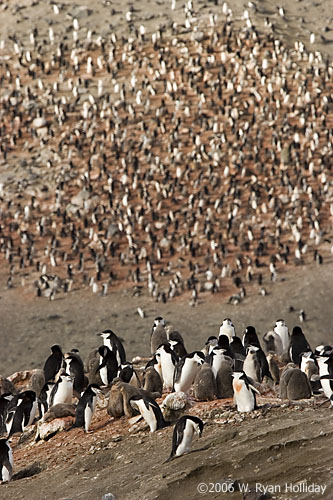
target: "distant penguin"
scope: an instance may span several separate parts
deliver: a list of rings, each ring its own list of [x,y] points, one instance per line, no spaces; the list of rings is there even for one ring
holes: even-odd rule
[[[306,339],[304,334],[300,326],[294,326],[290,339],[289,352],[290,359],[299,367],[300,366],[302,353],[307,352],[312,352],[312,350]]]
[[[90,384],[86,389],[79,400],[76,410],[76,415],[74,427],[83,427],[86,433],[88,433],[90,425],[95,408],[98,397],[102,393],[98,385],[94,384]]]
[[[252,386],[248,378],[244,372],[233,372],[233,382],[234,396],[236,403],[238,412],[249,412],[254,410],[257,408],[256,401],[256,394],[260,394],[256,388]]]
[[[185,348],[183,343],[179,341],[173,340],[169,340],[168,342],[171,348],[176,354],[179,358],[181,358],[187,355],[187,352]]]
[[[331,354],[328,356],[317,356],[317,360],[319,368],[319,373],[321,386],[323,391],[325,395],[330,401],[333,407],[333,355]]]
[[[150,343],[151,343],[151,354],[154,354],[159,347],[160,345],[168,343],[168,339],[165,326],[166,326],[165,320],[161,317],[157,317],[154,321],[152,328]]]
[[[49,406],[52,406],[56,404],[65,403],[72,403],[73,395],[73,377],[67,374],[62,374],[52,388],[50,396],[50,402]]]
[[[43,371],[44,369],[45,382],[51,381],[55,381],[57,375],[62,368],[63,358],[63,354],[60,345],[53,345],[51,348],[52,353],[47,359],[44,365]]]
[[[259,348],[255,346],[249,346],[247,349],[247,354],[243,364],[243,370],[247,377],[252,379],[254,382],[261,383],[261,368],[257,354]]]
[[[178,362],[179,358],[171,348],[169,344],[163,344],[156,350],[156,356],[160,358],[162,375],[163,383],[167,389],[173,389],[174,374],[176,365]]]
[[[126,357],[125,350],[122,343],[119,338],[114,332],[109,329],[108,329],[96,335],[100,335],[103,339],[104,345],[108,347],[116,356],[117,361],[118,365],[122,364],[126,362]]]
[[[155,369],[154,366],[147,366],[144,371],[142,385],[143,389],[149,392],[157,392],[161,394],[159,395],[162,395],[163,385],[163,383],[161,378],[159,374]]]
[[[14,394],[9,393],[5,393],[0,396],[0,435],[4,434],[6,431],[6,421],[8,412],[8,408],[10,403],[13,399],[15,397]]]
[[[178,362],[175,369],[174,378],[174,383],[173,387],[175,392],[187,392],[191,387],[194,381],[196,376],[205,360],[202,352],[198,351],[195,351],[181,358]]]
[[[280,353],[277,352],[277,354],[281,354],[286,351],[287,351],[289,346],[290,338],[289,330],[284,320],[282,319],[278,319],[275,323],[273,330],[280,338],[282,343],[282,352]]]
[[[231,362],[228,360],[223,360],[218,369],[216,375],[216,382],[217,392],[216,394],[218,399],[233,398],[233,381],[232,374],[233,372]]]
[[[84,366],[81,357],[75,352],[70,352],[65,354],[64,360],[66,367],[66,373],[70,374],[73,378],[73,388],[76,393],[79,397],[82,391],[83,391],[85,382],[84,371]]]
[[[105,345],[100,347],[99,347],[98,351],[100,355],[100,364],[95,371],[97,372],[99,371],[101,379],[103,384],[107,386],[111,385],[113,379],[117,376],[118,366],[116,355],[110,348]]]
[[[279,391],[280,398],[285,399],[293,400],[306,399],[311,398],[312,394],[312,389],[308,378],[294,363],[289,363],[284,369],[281,375],[280,380],[280,393]]]
[[[157,402],[151,398],[145,395],[139,396],[140,395],[131,397],[129,401],[132,406],[137,407],[140,413],[150,428],[150,433],[163,428],[169,425],[164,419],[160,408]]]
[[[200,438],[203,431],[204,424],[202,420],[198,417],[190,415],[183,415],[177,422],[174,428],[173,435],[172,444],[172,448],[170,456],[166,462],[170,461],[185,454],[190,452],[193,438],[193,435],[196,433]]]
[[[230,318],[225,318],[222,323],[220,327],[219,333],[219,337],[221,335],[227,335],[229,339],[230,342],[232,339],[236,334],[234,325]]]
[[[205,362],[201,367],[195,378],[193,386],[194,388],[194,394],[195,398],[199,401],[210,401],[215,399],[217,395],[216,381],[213,372],[209,363]]]
[[[10,481],[12,477],[13,467],[13,455],[11,447],[7,439],[0,439],[0,484]]]
[[[37,401],[36,392],[28,390],[21,393],[14,397],[10,403],[8,410],[6,423],[6,427],[9,437],[18,432],[22,432],[28,427],[33,424],[36,415],[37,409]]]

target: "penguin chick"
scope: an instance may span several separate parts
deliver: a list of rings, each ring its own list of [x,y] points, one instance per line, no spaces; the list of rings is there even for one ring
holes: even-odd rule
[[[13,467],[13,455],[11,447],[7,439],[0,439],[0,484],[10,481],[12,477]]]
[[[150,432],[154,432],[158,430],[168,426],[170,424],[165,421],[160,408],[157,402],[151,398],[147,396],[132,396],[129,401],[131,406],[137,407],[140,413],[150,428]]]
[[[195,398],[199,401],[209,401],[214,400],[217,394],[217,390],[215,377],[209,363],[205,362],[201,367],[195,378],[193,386],[194,388],[194,394]]]
[[[163,388],[163,383],[159,374],[155,369],[153,366],[148,366],[145,370],[144,372],[142,384],[143,384],[143,389],[150,392],[158,392],[161,397]]]
[[[311,398],[312,394],[311,386],[308,378],[305,373],[304,373],[292,363],[289,363],[284,369],[281,376],[280,381],[280,398],[285,399],[293,400],[306,399]]]
[[[190,415],[184,415],[178,420],[176,424],[173,432],[172,447],[171,453],[169,457],[166,462],[170,461],[185,454],[190,452],[193,438],[193,436],[196,432],[200,438],[203,431],[204,424],[202,420],[198,417]]]
[[[174,376],[174,392],[187,392],[190,388],[193,383],[195,378],[201,367],[204,362],[204,356],[202,352],[198,351],[194,351],[180,359],[176,366]]]
[[[233,398],[233,380],[232,375],[233,371],[229,361],[224,360],[220,365],[217,371],[216,376],[216,382],[217,392],[216,394],[218,399]]]
[[[86,389],[82,395],[78,403],[76,410],[76,417],[74,427],[83,427],[86,433],[88,433],[93,414],[95,410],[96,403],[98,398],[102,393],[99,387],[95,384],[90,384]]]
[[[280,371],[277,363],[275,359],[274,358],[274,354],[270,352],[266,356],[268,363],[270,372],[273,378],[273,380],[275,384],[279,384],[280,378]]]
[[[254,410],[257,408],[256,401],[256,394],[260,394],[258,390],[251,384],[248,378],[244,372],[233,372],[233,382],[234,396],[236,403],[238,412],[249,412]]]

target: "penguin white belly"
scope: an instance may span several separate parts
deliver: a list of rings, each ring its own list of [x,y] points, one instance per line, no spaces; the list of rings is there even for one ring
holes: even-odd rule
[[[163,380],[166,387],[167,388],[172,389],[173,385],[173,380],[175,367],[170,356],[163,353],[161,357],[161,364]]]
[[[180,456],[184,454],[184,453],[188,453],[191,449],[191,446],[194,432],[193,425],[191,425],[191,422],[187,421],[183,434],[183,438],[181,442],[177,448],[175,455]]]
[[[195,378],[197,371],[195,366],[193,362],[190,362],[190,360],[186,360],[182,368],[182,370],[178,381],[174,383],[174,388],[175,392],[187,392],[190,388]]]
[[[3,466],[2,469],[2,481],[5,482],[9,482],[11,479],[12,475],[10,470],[5,466]]]
[[[104,385],[108,385],[107,368],[108,367],[104,367],[100,369],[100,376],[102,381]]]
[[[321,384],[323,391],[326,396],[326,397],[330,399],[333,393],[333,388],[332,390],[331,383],[332,381],[328,379],[321,379]]]
[[[35,418],[38,406],[38,405],[37,401],[34,401],[31,409],[30,414],[29,420],[25,426],[23,426],[23,430],[24,428],[31,426]]]
[[[248,377],[252,378],[255,382],[261,382],[258,380],[257,371],[257,366],[256,362],[252,359],[245,358],[243,365],[243,370],[247,376]]]
[[[274,330],[280,338],[281,340],[283,352],[287,350],[289,345],[290,339],[289,335],[288,328],[284,326],[279,326],[274,329]]]
[[[230,343],[232,339],[235,335],[235,332],[234,327],[233,327],[230,325],[222,325],[220,328],[219,332],[219,336],[222,335],[227,335],[229,339],[229,341]]]
[[[217,374],[222,365],[222,361],[223,362],[225,358],[224,356],[216,355],[213,358],[212,366],[212,370],[215,378],[217,377]]]
[[[84,413],[84,427],[86,432],[88,432],[92,418],[93,414],[93,410],[87,405],[85,408]]]
[[[152,432],[156,431],[157,427],[157,422],[153,410],[149,405],[149,409],[148,410],[143,400],[138,400],[140,401],[136,401],[136,403],[142,416],[150,428],[150,432]]]
[[[54,395],[53,404],[53,405],[61,403],[70,403],[72,402],[73,394],[73,384],[67,381],[62,381],[58,386],[56,394]]]
[[[233,385],[234,389],[234,393],[235,399],[237,406],[237,410],[240,412],[251,412],[254,408],[254,396],[251,390],[248,390],[245,384],[236,381]]]

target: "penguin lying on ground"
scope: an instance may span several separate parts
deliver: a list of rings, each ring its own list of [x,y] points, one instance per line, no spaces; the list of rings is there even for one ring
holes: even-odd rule
[[[194,433],[197,433],[200,438],[203,431],[204,423],[200,418],[190,415],[183,415],[177,422],[173,431],[172,448],[170,456],[166,461],[167,463],[175,458],[183,455],[190,452],[191,448],[192,441]]]
[[[150,432],[153,432],[157,430],[161,429],[170,425],[171,424],[165,421],[163,415],[159,406],[157,402],[151,398],[147,396],[132,396],[129,401],[132,407],[137,407],[140,413],[150,428]]]

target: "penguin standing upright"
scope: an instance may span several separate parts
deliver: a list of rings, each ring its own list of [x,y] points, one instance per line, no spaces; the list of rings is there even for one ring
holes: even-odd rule
[[[234,325],[230,318],[225,318],[222,323],[220,327],[219,333],[219,337],[221,335],[227,335],[229,339],[230,342],[232,339],[236,334]]]
[[[83,427],[86,433],[88,433],[91,421],[95,408],[98,397],[102,392],[97,384],[90,384],[86,389],[80,399],[77,406],[76,411],[76,417],[74,427]]]
[[[307,352],[312,352],[312,350],[304,335],[300,326],[294,326],[290,339],[289,352],[290,359],[298,366],[300,366],[301,362],[302,353]]]
[[[268,362],[264,352],[261,347],[260,342],[255,329],[253,326],[248,326],[244,331],[243,340],[243,344],[246,349],[252,346],[257,348],[256,356],[258,361],[260,365],[260,382],[262,382],[263,378],[266,376],[272,380],[274,380],[270,372]]]
[[[103,341],[104,345],[108,347],[116,356],[116,358],[118,365],[120,365],[126,362],[126,355],[125,350],[122,343],[119,338],[114,332],[109,329],[106,329],[108,330],[104,330],[102,333],[96,334],[103,338]]]
[[[50,401],[52,390],[55,384],[56,383],[50,382],[49,382],[45,384],[44,385],[40,393],[39,400],[39,407],[40,415],[43,416],[48,410],[50,406]]]
[[[129,402],[132,407],[136,407],[150,428],[150,433],[168,426],[170,424],[165,421],[162,413],[158,403],[147,395],[135,395],[130,398]]]
[[[51,348],[52,353],[45,362],[43,370],[44,370],[45,382],[51,381],[55,381],[57,375],[62,368],[63,358],[63,354],[60,345],[53,345]]]
[[[159,347],[160,345],[168,343],[168,339],[166,330],[165,326],[166,326],[165,320],[161,317],[156,317],[153,324],[151,334],[150,345],[151,343],[151,354],[154,354]]]
[[[253,411],[256,407],[256,394],[260,394],[258,390],[250,384],[250,382],[248,378],[244,372],[234,372],[233,375],[234,380],[233,381],[234,396],[236,403],[238,412],[248,412]]]
[[[247,354],[243,364],[243,370],[247,377],[251,378],[254,382],[261,383],[261,369],[259,361],[257,357],[258,347],[252,346],[247,347]]]
[[[319,368],[319,372],[320,380],[323,392],[330,401],[333,407],[333,356],[332,351],[329,355],[325,356],[326,355],[317,356],[317,360]]]
[[[66,367],[66,373],[70,374],[73,378],[73,388],[77,395],[80,395],[83,390],[85,382],[84,371],[84,366],[81,357],[75,352],[70,352],[65,354],[64,360]]]
[[[118,368],[118,364],[116,354],[112,351],[105,345],[99,347],[98,351],[100,355],[100,365],[96,368],[96,373],[99,372],[102,381],[104,385],[109,386],[117,375]]]
[[[10,403],[13,399],[15,397],[13,394],[9,393],[5,393],[0,396],[0,435],[5,433],[6,431],[6,421],[8,412],[8,408]]]
[[[31,426],[35,418],[38,406],[37,401],[36,392],[28,390],[21,393],[15,396],[9,404],[6,425],[8,436],[9,437],[18,432],[23,432],[25,428]]]
[[[161,365],[162,377],[164,384],[167,389],[173,389],[174,374],[176,365],[179,361],[178,357],[175,353],[171,348],[169,344],[166,343],[161,345],[156,352],[156,357],[160,359]]]
[[[174,351],[179,358],[181,358],[187,355],[187,351],[186,350],[183,343],[179,341],[175,340],[169,340],[168,342],[172,350],[174,350]]]
[[[0,483],[8,482],[12,479],[13,465],[13,455],[11,447],[7,439],[0,439]]]
[[[273,330],[278,335],[281,340],[282,346],[282,352],[278,354],[281,354],[286,351],[287,351],[289,346],[290,338],[289,330],[284,320],[282,319],[278,319],[275,323]]]
[[[189,354],[188,354],[180,359],[176,366],[174,376],[174,392],[187,392],[190,388],[194,381],[196,376],[205,360],[202,352],[198,351],[195,351]]]
[[[50,407],[57,404],[64,403],[72,403],[73,395],[73,377],[65,373],[66,374],[62,374],[52,388],[50,396]]]
[[[190,415],[183,415],[177,422],[173,431],[172,448],[170,456],[166,462],[170,461],[185,454],[190,452],[193,438],[193,436],[196,432],[200,438],[203,431],[204,424],[202,420],[198,417]]]

